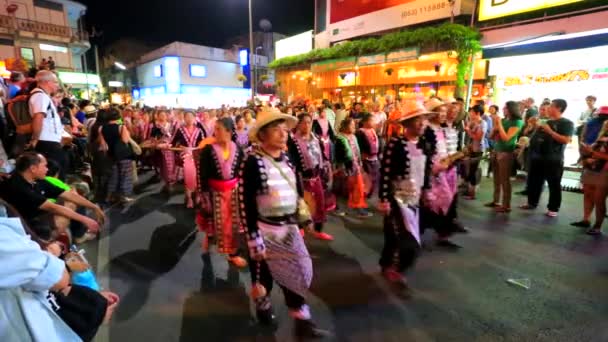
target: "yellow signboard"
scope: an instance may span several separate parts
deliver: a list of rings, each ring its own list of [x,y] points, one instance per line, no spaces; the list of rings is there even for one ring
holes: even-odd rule
[[[480,0],[479,16],[479,20],[482,21],[518,14],[542,9],[564,5],[584,1],[582,0]]]

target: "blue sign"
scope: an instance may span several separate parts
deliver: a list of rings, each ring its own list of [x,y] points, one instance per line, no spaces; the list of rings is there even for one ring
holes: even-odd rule
[[[181,83],[180,64],[180,57],[165,57],[164,62],[165,75],[166,87],[166,92],[176,94],[180,92]]]
[[[207,77],[207,70],[206,66],[202,65],[200,65],[190,64],[190,76],[192,77],[203,78]]]

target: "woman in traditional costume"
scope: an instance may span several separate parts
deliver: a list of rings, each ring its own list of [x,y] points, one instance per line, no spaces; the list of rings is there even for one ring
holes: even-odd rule
[[[371,114],[366,114],[360,121],[361,128],[356,133],[357,140],[361,151],[363,168],[365,175],[365,189],[368,200],[372,196],[375,190],[378,186],[380,162],[378,157],[380,150],[380,141],[374,126],[373,115]]]
[[[424,194],[424,202],[422,214],[424,228],[431,227],[435,229],[438,238],[437,245],[445,247],[460,248],[448,239],[454,234],[464,229],[457,224],[456,200],[457,194],[457,170],[452,159],[456,154],[457,139],[447,130],[441,127],[441,123],[447,115],[447,106],[438,99],[432,99],[425,105],[429,113],[429,123],[425,130],[423,137],[428,166],[432,171],[431,181]]]
[[[173,126],[168,120],[166,110],[161,110],[156,113],[154,126],[152,128],[151,133],[151,137],[154,138],[157,144],[156,147],[160,150],[158,155],[160,162],[160,171],[161,177],[165,184],[163,190],[169,194],[177,180],[177,175],[175,161],[175,152],[169,149],[174,133],[172,130]]]
[[[255,303],[258,321],[264,325],[274,324],[274,319],[270,297],[274,281],[281,287],[290,316],[295,319],[295,336],[309,338],[324,337],[324,333],[315,327],[305,298],[312,280],[313,271],[311,259],[298,227],[300,219],[298,202],[302,192],[297,176],[285,153],[290,129],[296,124],[296,118],[279,112],[260,112],[255,125],[251,128],[250,139],[259,141],[259,147],[249,154],[241,171],[240,197],[243,201],[242,206],[243,224],[247,226],[248,240],[251,260],[250,267],[252,278],[252,297]]]
[[[346,189],[348,193],[348,207],[355,210],[360,217],[368,217],[372,214],[367,210],[368,206],[366,200],[361,155],[355,132],[355,123],[353,119],[349,118],[342,121],[340,131],[336,138],[335,157],[336,165],[339,174],[345,176],[346,185]],[[346,214],[342,211],[338,211],[338,215],[343,216]]]
[[[239,212],[240,206],[240,201],[238,193],[238,185],[239,179],[237,174],[244,156],[241,150],[232,140],[233,123],[231,119],[225,118],[217,121],[215,129],[215,142],[204,147],[200,155],[198,168],[199,174],[199,191],[201,196],[203,219],[199,228],[206,233],[203,249],[207,253],[210,240],[213,239],[217,245],[219,253],[228,254],[228,261],[238,267],[247,267],[247,262],[239,254],[239,246],[240,236],[244,232]]]
[[[235,128],[233,136],[233,139],[241,149],[245,150],[249,149],[249,134],[245,124],[244,118],[238,114],[234,120],[235,124]]]
[[[304,190],[304,197],[311,212],[314,228],[313,236],[319,240],[333,241],[333,236],[323,232],[323,226],[326,221],[325,189],[323,184],[322,175],[325,164],[329,162],[325,157],[322,151],[322,145],[320,141],[312,132],[312,116],[307,113],[298,115],[298,124],[295,132],[288,143],[288,147],[290,159],[295,166],[297,172],[303,182]]]
[[[413,265],[418,255],[421,243],[419,221],[419,209],[422,190],[424,186],[428,181],[428,166],[423,143],[419,138],[424,131],[424,116],[428,112],[423,108],[417,108],[413,102],[410,110],[398,120],[404,126],[404,132],[402,136],[391,138],[383,154],[381,173],[380,200],[379,209],[385,214],[384,221],[384,245],[380,261],[383,275],[390,283],[398,286],[400,290],[409,291],[407,280],[403,273]]]
[[[196,126],[196,118],[194,112],[190,111],[185,111],[184,116],[184,124],[176,130],[171,146],[184,149],[179,154],[177,161],[179,166],[183,168],[184,175],[185,195],[185,203],[188,208],[194,208],[194,202],[193,195],[197,189],[197,175],[194,152],[199,144],[205,137],[203,131]]]

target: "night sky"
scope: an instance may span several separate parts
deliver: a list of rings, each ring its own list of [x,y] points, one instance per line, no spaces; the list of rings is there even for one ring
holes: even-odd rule
[[[181,41],[215,47],[222,47],[227,39],[248,32],[248,0],[84,0],[77,0],[88,6],[87,15],[87,25],[95,27],[104,34],[98,42],[103,46],[121,38],[134,38],[151,45],[159,45],[177,41]],[[259,30],[259,20],[266,17],[273,25],[273,31],[289,35],[300,33],[313,28],[314,20],[314,0],[253,0],[254,30]]]

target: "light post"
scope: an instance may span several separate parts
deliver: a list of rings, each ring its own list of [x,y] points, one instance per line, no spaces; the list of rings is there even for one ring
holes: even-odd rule
[[[249,30],[250,50],[249,48],[250,54],[250,73],[249,77],[251,81],[251,98],[252,106],[255,106],[255,88],[253,84],[254,72],[253,67],[254,60],[253,37],[253,30],[252,7],[252,0],[248,0],[249,22]]]

